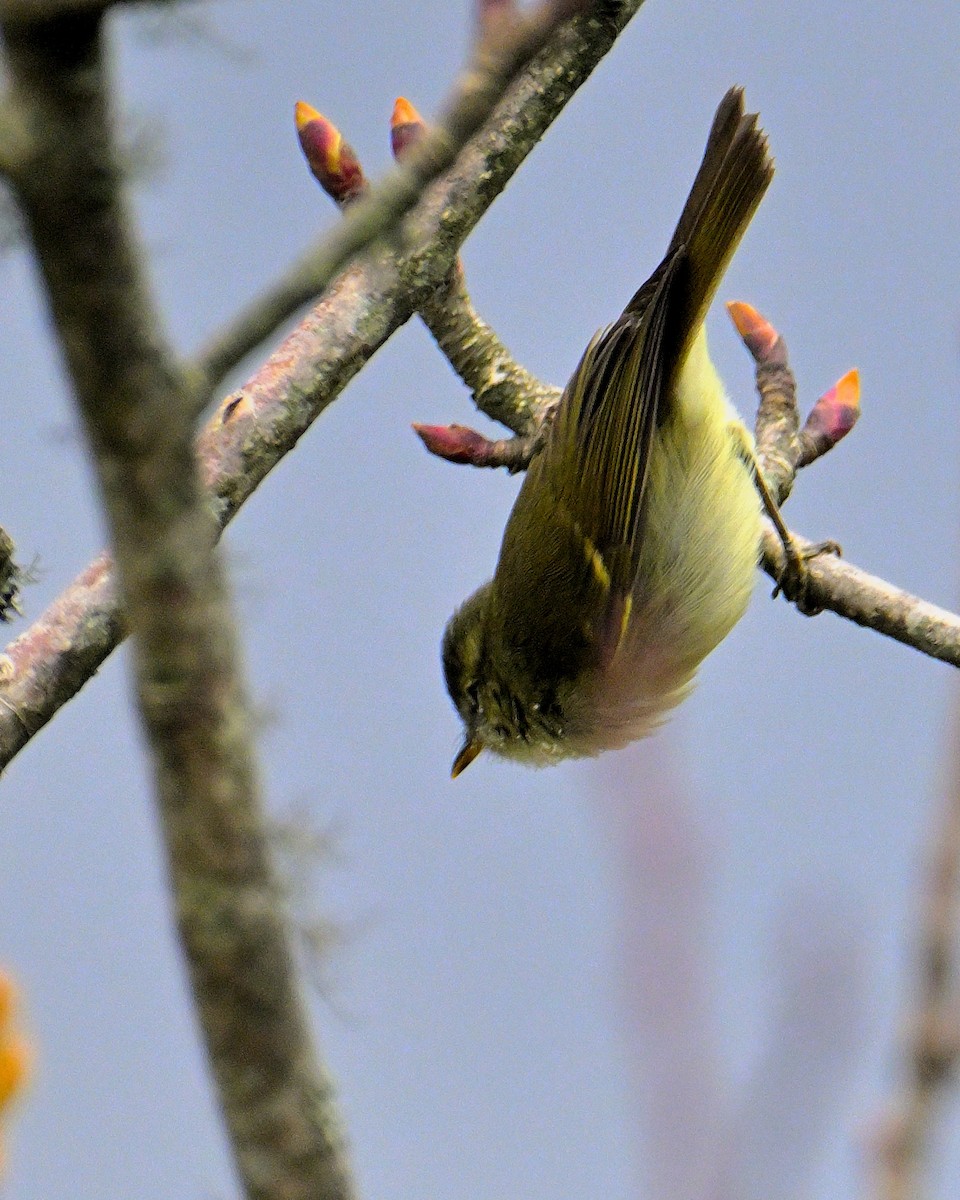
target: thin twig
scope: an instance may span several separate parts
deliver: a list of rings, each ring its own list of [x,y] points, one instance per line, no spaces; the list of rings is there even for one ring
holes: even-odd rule
[[[419,312],[442,352],[470,390],[476,408],[518,432],[511,439],[492,440],[462,425],[436,426],[413,423],[413,427],[429,451],[452,462],[488,468],[504,466],[513,474],[525,469],[542,446],[546,431],[545,411],[559,403],[560,390],[542,383],[515,360],[500,339],[475,311],[466,286],[462,261],[459,256],[443,280],[425,299]],[[314,177],[342,212],[369,195],[371,186],[357,153],[328,118],[303,101],[296,105],[296,121],[301,147]],[[395,157],[401,161],[427,134],[427,125],[409,102],[401,97],[396,103],[391,123],[391,138]]]
[[[518,436],[539,445],[539,431],[546,413],[556,407],[562,390],[538,379],[517,362],[491,327],[476,313],[467,290],[461,265],[457,263],[443,284],[421,305],[420,315],[447,359],[470,390],[474,404],[485,415],[514,431]],[[530,462],[519,445],[515,445],[510,457],[514,470],[522,469]],[[500,442],[501,447],[512,443]]]
[[[437,426],[414,423],[413,428],[431,453],[452,463],[483,468],[506,468],[512,475],[525,470],[544,446],[549,423],[544,417],[529,435],[518,434],[508,439],[490,439],[470,428],[456,424]]]
[[[406,214],[417,204],[427,187],[452,165],[467,142],[492,115],[511,82],[545,45],[576,8],[587,9],[589,0],[578,5],[544,0],[522,20],[498,25],[496,32],[479,40],[474,58],[462,75],[437,124],[404,161],[382,179],[363,200],[353,206],[320,247],[314,265],[319,291],[355,256],[380,238],[389,238]]]
[[[756,382],[759,398],[755,427],[757,457],[763,469],[764,482],[778,504],[783,504],[789,496],[797,472],[834,448],[853,428],[859,417],[859,376],[856,370],[850,371],[816,401],[801,429],[796,380],[791,369],[785,340],[769,321],[748,303],[736,301],[726,305],[737,330],[754,360]]]
[[[456,425],[449,428],[469,435],[471,444],[464,458],[446,454],[451,460],[485,466],[502,465],[518,470],[525,468],[543,440],[544,411],[559,402],[560,390],[542,383],[515,360],[501,340],[475,311],[467,290],[462,263],[459,256],[446,276],[424,300],[419,313],[449,362],[471,391],[475,407],[517,432],[516,439],[494,442]],[[300,144],[312,173],[325,192],[343,211],[368,195],[371,186],[357,153],[328,118],[303,101],[296,105],[296,120]],[[395,155],[400,161],[427,133],[427,125],[406,99],[397,100],[391,122],[391,138]],[[414,425],[418,432],[430,447],[429,432],[437,427]]]
[[[208,503],[193,451],[191,398],[160,331],[160,320],[149,295],[122,186],[122,171],[112,131],[100,15],[72,13],[33,24],[5,22],[3,31],[14,95],[33,135],[32,160],[17,175],[16,183],[93,455],[115,547],[134,646],[139,708],[150,744],[179,933],[234,1155],[248,1200],[351,1200],[353,1187],[331,1081],[317,1057],[290,946],[282,893],[271,862],[261,808],[249,712],[239,671],[234,621]]]
[[[732,318],[756,364],[756,381],[760,398],[756,426],[757,453],[767,482],[780,504],[789,496],[797,471],[834,447],[852,429],[859,411],[859,388],[855,373],[849,373],[818,400],[801,429],[795,377],[790,369],[786,342],[767,320],[748,305],[737,303],[728,305]],[[960,667],[960,617],[908,593],[831,554],[817,554],[818,545],[792,534],[805,563],[804,607],[809,611],[830,611],[952,665]],[[782,538],[766,520],[761,541],[763,569],[777,582],[782,578],[786,564]]]
[[[198,442],[204,480],[214,496],[218,525],[224,526],[267,474],[393,332],[408,319],[450,270],[461,243],[566,103],[612,45],[643,0],[623,0],[617,20],[578,20],[560,31],[546,52],[517,81],[486,128],[471,142],[441,186],[432,188],[415,214],[423,241],[402,260],[365,258],[343,273],[316,307],[239,394],[240,399],[230,398],[210,421]],[[95,672],[124,635],[108,559],[101,558],[72,583],[35,624],[6,648],[9,680],[0,688],[0,768],[5,766]],[[236,351],[240,338],[226,338]]]
[[[452,166],[462,149],[485,122],[496,127],[494,112],[512,82],[537,55],[553,42],[549,61],[563,57],[571,40],[608,46],[644,0],[626,0],[616,21],[584,17],[562,30],[575,8],[589,8],[589,0],[572,5],[555,0],[544,0],[525,20],[501,31],[502,36],[481,42],[471,64],[463,73],[436,127],[409,156],[346,212],[344,219],[280,281],[237,318],[228,331],[202,353],[199,365],[206,371],[198,386],[209,391],[232,364],[254,349],[286,316],[325,290],[337,273],[362,251],[378,240],[394,240],[402,220],[418,203],[430,184]],[[581,82],[598,60],[591,56],[583,76],[577,71]]]
[[[926,601],[866,572],[846,559],[829,554],[820,554],[805,560],[808,576],[807,599],[812,607],[829,611],[955,667],[960,667],[960,616]],[[781,577],[785,565],[782,541],[767,522],[762,535],[763,568],[775,581]],[[817,545],[794,533],[794,538],[801,552],[814,550]]]
[[[517,361],[491,327],[478,314],[468,293],[462,261],[458,258],[444,282],[424,302],[419,313],[443,354],[470,390],[476,408],[526,440],[528,445],[497,443],[498,454],[487,459],[483,465],[491,465],[495,456],[516,471],[529,464],[529,455],[538,445],[545,412],[556,407],[561,390],[540,381]],[[402,162],[429,133],[428,125],[405,97],[397,101],[391,120],[391,143],[395,157]],[[329,172],[314,172],[323,186],[329,184]],[[326,189],[336,197],[344,189]],[[362,179],[362,169],[356,160],[356,169]],[[310,152],[307,159],[314,165]]]

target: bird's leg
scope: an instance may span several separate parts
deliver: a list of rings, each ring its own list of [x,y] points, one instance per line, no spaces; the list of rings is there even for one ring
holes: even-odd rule
[[[762,468],[746,429],[738,421],[730,426],[738,454],[751,473],[765,511],[779,536],[784,552],[785,561],[773,593],[774,598],[781,593],[805,615],[814,615],[823,610],[807,601],[807,589],[809,580],[808,561],[825,553],[841,555],[843,550],[837,542],[830,540],[814,543],[801,547],[784,522],[779,506],[765,479]]]

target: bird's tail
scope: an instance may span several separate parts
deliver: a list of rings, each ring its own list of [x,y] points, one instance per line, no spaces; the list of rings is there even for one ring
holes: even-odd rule
[[[678,360],[682,359],[705,316],[725,270],[773,176],[774,166],[764,133],[759,127],[757,114],[744,112],[743,89],[735,86],[726,93],[717,110],[698,172],[673,236],[666,258],[682,252],[686,279],[674,294],[681,307],[675,311],[675,329],[683,331],[682,344],[676,347]]]

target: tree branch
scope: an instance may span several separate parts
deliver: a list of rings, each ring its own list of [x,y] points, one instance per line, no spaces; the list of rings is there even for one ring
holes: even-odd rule
[[[623,0],[617,20],[582,19],[564,27],[512,87],[483,130],[469,144],[445,179],[430,189],[413,215],[422,241],[405,256],[367,256],[342,274],[315,308],[236,398],[229,398],[209,422],[198,443],[203,479],[213,494],[217,522],[222,529],[265,476],[393,332],[408,319],[445,278],[464,239],[566,103],[609,49],[643,0]],[[8,681],[0,685],[0,768],[4,767],[96,670],[124,634],[109,561],[103,557],[89,567],[28,630],[6,648]],[[237,353],[251,327],[257,329],[256,346],[265,328],[259,303],[242,315],[232,335],[218,340]],[[279,288],[270,291],[266,306],[281,320],[275,301]],[[298,265],[301,276],[307,272],[310,255]]]
[[[789,367],[785,342],[769,323],[746,304],[727,306],[757,366],[757,383],[761,398],[757,421],[757,452],[768,485],[780,503],[789,495],[797,471],[828,451],[852,428],[858,413],[858,385],[852,372],[821,397],[800,429],[795,380]],[[960,666],[960,616],[922,600],[832,555],[818,554],[818,545],[794,535],[794,540],[806,560],[805,608],[812,612],[828,610],[954,666]],[[512,473],[524,469],[543,443],[534,424],[534,432],[496,442],[464,426],[414,426],[429,451],[452,462],[484,467],[507,467]],[[762,568],[777,582],[783,577],[785,562],[782,540],[766,520],[761,543]],[[540,408],[539,421],[550,419],[551,407]]]
[[[565,24],[572,7],[588,7],[588,3],[565,4],[560,0],[549,0],[531,14],[524,37],[482,48],[472,69],[464,74],[439,123],[405,160],[349,210],[344,220],[300,259],[199,354],[197,362],[201,404],[228,369],[257,347],[277,326],[326,288],[337,271],[373,242],[396,240],[402,219],[409,214],[410,237],[423,242],[428,253],[446,252],[453,238],[462,241],[535,143],[529,140],[529,131],[536,127],[542,135],[642,5],[644,0],[621,0],[616,16],[590,14]],[[454,162],[471,136],[486,123],[485,138],[497,141],[505,158],[501,164],[489,159],[490,193],[469,184],[473,197],[463,188],[454,202],[469,208],[438,215],[434,207],[426,224],[411,212],[433,190],[428,187]],[[420,298],[425,302],[440,280],[433,279]]]
[[[789,496],[797,472],[834,447],[852,428],[859,416],[859,384],[855,370],[847,374],[817,400],[801,429],[795,378],[790,368],[786,343],[776,329],[752,307],[739,301],[726,306],[756,366],[756,379],[760,400],[756,423],[757,452],[766,482],[780,504]],[[828,610],[952,665],[960,667],[960,617],[908,593],[830,554],[817,553],[817,545],[792,535],[805,560],[806,582],[803,599],[809,612]],[[781,579],[786,564],[782,540],[767,521],[762,536],[762,567],[775,581]]]
[[[462,263],[458,258],[442,285],[421,306],[420,315],[444,355],[471,392],[474,405],[492,419],[513,430],[517,435],[539,441],[545,411],[559,403],[560,390],[539,380],[517,362],[491,327],[480,318],[472,303],[467,287]],[[397,100],[391,120],[391,142],[395,157],[401,161],[428,135],[428,126],[409,102],[402,98]],[[330,172],[314,170],[322,186],[329,184]],[[355,161],[356,170],[363,179],[359,161]],[[311,154],[305,145],[308,160],[314,168]],[[337,199],[336,189],[326,188]],[[422,427],[414,426],[422,436]]]
[[[14,97],[32,135],[32,160],[17,174],[16,183],[93,454],[118,561],[134,648],[139,707],[152,752],[178,928],[237,1166],[249,1200],[350,1200],[353,1190],[331,1082],[317,1059],[287,937],[282,896],[268,854],[247,705],[237,660],[233,617],[215,541],[216,532],[193,452],[191,394],[170,354],[149,296],[123,192],[110,115],[100,14],[72,13],[31,25],[8,21],[2,25]]]
[[[344,219],[319,246],[313,265],[318,292],[323,289],[348,262],[379,239],[396,235],[403,217],[413,209],[429,185],[452,166],[464,145],[491,117],[512,79],[541,51],[554,33],[577,11],[590,8],[593,0],[542,0],[536,8],[509,21],[492,21],[479,37],[473,59],[464,72],[436,126],[426,135],[398,167],[389,172],[363,199],[349,209]],[[630,2],[623,7],[630,10],[640,6]]]
[[[491,327],[484,322],[474,308],[466,286],[462,262],[458,257],[446,276],[420,307],[420,315],[448,361],[470,390],[475,407],[519,433],[528,433],[531,443],[540,444],[543,432],[545,407],[557,405],[560,390],[541,382],[515,360]],[[342,211],[370,193],[370,185],[358,156],[334,124],[306,102],[296,104],[296,122],[302,150],[316,180]],[[391,139],[395,156],[400,159],[427,134],[427,126],[407,100],[399,98],[391,120]],[[530,460],[527,448],[519,449],[522,437],[495,443],[474,434],[470,435],[491,452],[482,465],[492,465],[491,457],[496,455],[499,466],[503,453],[523,467]],[[414,424],[414,428],[426,441],[431,428]]]
[[[960,616],[926,601],[866,572],[845,559],[824,553],[806,560],[808,576],[806,599],[814,610],[827,610],[955,667],[960,667]],[[781,577],[784,565],[783,545],[770,524],[765,523],[762,539],[763,569],[775,580]],[[816,544],[793,534],[801,551],[814,549]]]
[[[538,439],[544,412],[556,405],[561,395],[561,390],[536,378],[514,359],[496,333],[476,312],[467,290],[462,268],[456,263],[447,279],[421,307],[420,314],[440,349],[469,389],[476,407],[490,418],[504,425],[520,437],[528,436]]]

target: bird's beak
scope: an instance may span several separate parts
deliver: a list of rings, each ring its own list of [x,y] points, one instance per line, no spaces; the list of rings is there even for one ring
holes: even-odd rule
[[[468,735],[463,745],[455,757],[451,771],[451,778],[456,778],[470,765],[483,749],[483,742],[475,735]]]

